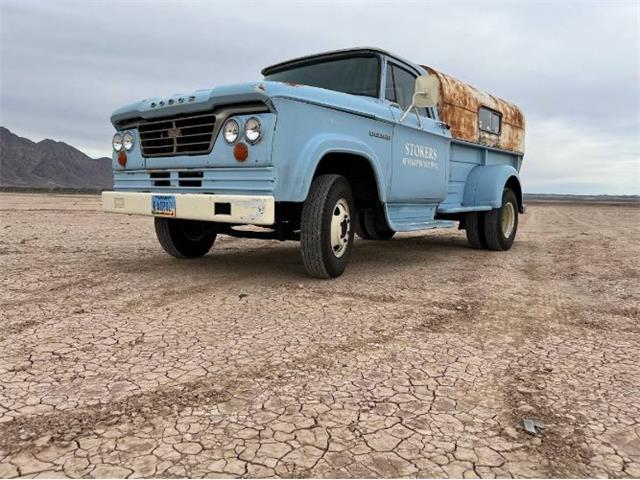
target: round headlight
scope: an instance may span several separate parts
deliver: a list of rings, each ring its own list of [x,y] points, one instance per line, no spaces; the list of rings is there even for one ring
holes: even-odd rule
[[[123,138],[121,134],[120,133],[116,133],[113,137],[112,142],[113,149],[117,152],[121,151],[123,147]]]
[[[130,151],[132,148],[134,144],[134,140],[135,140],[134,136],[130,131],[126,131],[122,138],[122,144],[124,147],[126,151]]]
[[[238,138],[240,129],[239,125],[237,121],[233,119],[228,119],[225,123],[223,127],[223,134],[225,141],[229,144],[233,144]]]
[[[245,137],[248,142],[252,144],[256,143],[260,140],[261,136],[261,124],[257,117],[253,117],[248,119],[245,125]]]

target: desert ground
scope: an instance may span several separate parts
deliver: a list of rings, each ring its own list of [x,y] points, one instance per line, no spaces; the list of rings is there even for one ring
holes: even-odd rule
[[[182,261],[167,256],[156,242],[151,218],[102,214],[97,196],[6,194],[0,195],[0,477],[175,477],[381,477],[640,477],[640,208],[636,206],[556,203],[532,204],[521,220],[517,241],[508,253],[469,249],[463,232],[454,229],[399,235],[389,242],[357,241],[347,273],[331,282],[306,278],[296,243],[219,237],[211,253],[202,259]],[[523,431],[523,418],[540,420],[545,426],[534,436]]]

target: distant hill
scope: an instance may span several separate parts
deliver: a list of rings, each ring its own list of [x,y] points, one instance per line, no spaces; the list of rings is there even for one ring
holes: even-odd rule
[[[51,190],[62,189],[95,190],[111,189],[113,185],[112,180],[111,159],[106,157],[94,159],[75,148],[63,142],[46,139],[37,143],[14,134],[4,127],[0,127],[0,187],[17,187],[23,189],[46,189]]]

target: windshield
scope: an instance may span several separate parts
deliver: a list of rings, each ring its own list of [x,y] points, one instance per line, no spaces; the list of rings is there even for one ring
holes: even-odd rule
[[[318,87],[350,94],[377,97],[379,80],[379,59],[375,56],[359,56],[343,58],[319,60],[311,63],[307,63],[266,75],[263,80],[270,81],[275,81],[300,84],[310,86]]]

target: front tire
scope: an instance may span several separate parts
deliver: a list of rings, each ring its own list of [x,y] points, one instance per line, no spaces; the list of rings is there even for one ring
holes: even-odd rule
[[[309,194],[303,205],[301,220],[301,250],[303,263],[308,274],[313,277],[326,279],[337,277],[343,273],[348,262],[352,248],[354,236],[353,216],[355,212],[355,208],[351,188],[347,180],[342,176],[331,174],[319,176],[313,180]]]
[[[484,216],[484,235],[487,248],[491,250],[501,251],[505,251],[510,249],[514,241],[517,232],[518,222],[518,202],[515,194],[511,189],[505,188],[503,192],[502,207],[486,212]]]
[[[195,258],[203,256],[210,250],[216,238],[216,233],[212,231],[206,222],[191,220],[155,217],[154,222],[156,235],[161,246],[167,253],[177,258]]]

